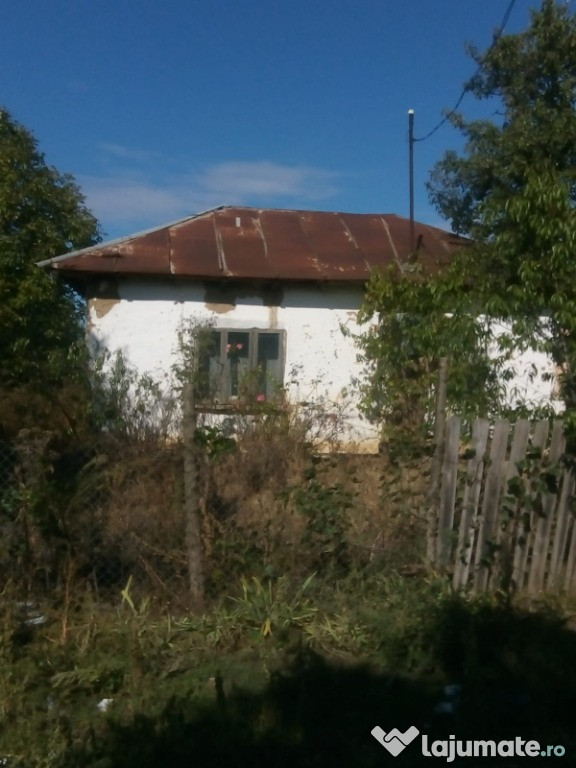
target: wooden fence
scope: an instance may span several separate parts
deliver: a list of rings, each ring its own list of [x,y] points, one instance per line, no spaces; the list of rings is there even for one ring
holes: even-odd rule
[[[440,481],[435,483],[430,512],[429,559],[440,569],[451,574],[454,587],[479,592],[497,589],[509,589],[535,594],[545,591],[576,592],[576,541],[574,472],[567,467],[564,458],[565,441],[562,422],[520,420],[513,426],[504,420],[491,424],[485,420],[475,421],[470,438],[462,438],[460,417],[450,417],[446,422]]]

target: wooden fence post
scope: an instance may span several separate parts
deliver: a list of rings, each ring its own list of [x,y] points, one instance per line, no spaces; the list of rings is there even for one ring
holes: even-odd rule
[[[435,447],[432,463],[428,500],[427,538],[427,560],[429,565],[436,566],[438,553],[437,548],[437,537],[439,502],[439,492],[443,458],[446,416],[446,398],[448,367],[448,361],[447,357],[441,357],[439,363],[436,397],[434,441]]]
[[[183,388],[183,449],[185,538],[188,574],[190,604],[192,609],[200,612],[204,606],[204,570],[201,528],[201,483],[198,451],[195,441],[195,433],[197,425],[197,418],[194,400],[194,385],[192,380],[186,382]]]

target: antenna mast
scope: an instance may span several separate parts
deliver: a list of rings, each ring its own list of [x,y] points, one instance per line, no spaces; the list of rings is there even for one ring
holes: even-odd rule
[[[409,193],[410,227],[410,250],[413,254],[415,250],[414,213],[414,109],[408,110],[409,128]]]

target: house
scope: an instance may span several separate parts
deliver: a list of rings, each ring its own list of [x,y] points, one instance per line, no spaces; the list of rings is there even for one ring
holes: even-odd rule
[[[372,270],[405,261],[413,251],[412,242],[417,243],[419,261],[429,270],[446,263],[463,240],[440,229],[388,214],[351,214],[314,211],[221,207],[152,230],[81,250],[41,263],[62,274],[87,298],[90,331],[100,344],[123,353],[138,370],[160,378],[171,369],[177,349],[178,331],[184,321],[210,326],[209,339],[200,365],[206,375],[206,391],[221,410],[237,408],[244,381],[249,381],[255,401],[270,400],[281,385],[292,402],[325,402],[347,418],[342,441],[371,451],[377,444],[377,430],[360,418],[352,394],[344,395],[352,380],[361,373],[353,340],[343,334],[342,328],[357,332],[356,316],[362,302],[364,286]]]

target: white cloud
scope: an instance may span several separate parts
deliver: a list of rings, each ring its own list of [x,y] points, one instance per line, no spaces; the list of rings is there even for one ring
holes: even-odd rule
[[[194,197],[191,189],[159,184],[155,185],[143,179],[120,175],[109,176],[82,176],[79,180],[88,205],[105,227],[109,223],[116,226],[124,223],[128,225],[149,221],[152,226],[193,213]]]
[[[335,173],[316,168],[304,166],[287,166],[265,161],[257,162],[230,162],[217,164],[206,170],[199,178],[200,185],[207,190],[218,193],[222,196],[232,196],[240,202],[258,195],[266,198],[275,197],[286,197],[307,200],[325,199],[336,193],[335,181],[337,177]]]
[[[88,205],[101,222],[105,231],[126,234],[138,229],[152,227],[221,205],[236,205],[279,206],[290,204],[298,207],[308,202],[324,200],[336,194],[338,174],[313,167],[283,165],[265,161],[255,162],[239,162],[216,163],[197,174],[183,174],[151,181],[149,172],[145,174],[117,171],[108,174],[79,176],[78,180],[86,197]],[[110,154],[116,153],[119,158],[136,160],[137,150],[129,157],[131,151],[118,145],[106,145]],[[144,159],[144,152],[139,159]]]
[[[160,157],[160,153],[153,150],[145,150],[109,142],[100,142],[98,146],[99,150],[110,158],[140,163],[158,159]]]

